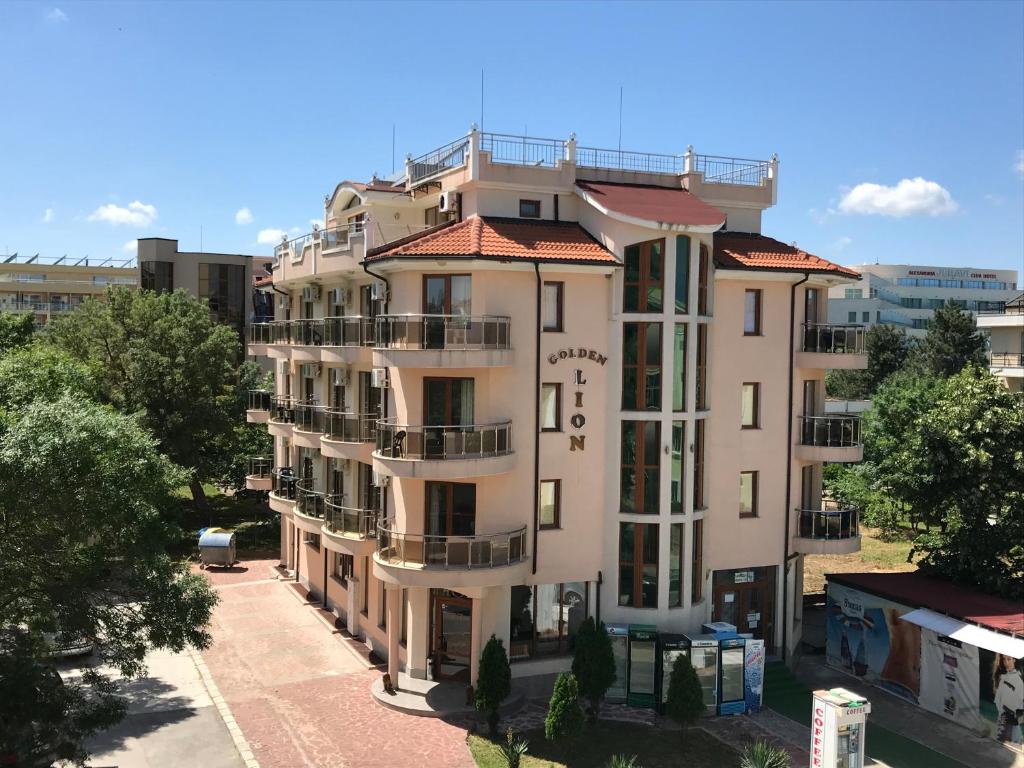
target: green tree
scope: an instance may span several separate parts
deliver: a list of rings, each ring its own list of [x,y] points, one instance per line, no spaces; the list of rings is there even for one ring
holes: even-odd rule
[[[903,369],[906,364],[912,348],[905,331],[901,328],[886,324],[875,324],[865,332],[865,348],[868,359],[868,368],[861,370],[839,370],[829,371],[826,377],[826,388],[829,396],[842,399],[863,399],[870,398],[881,384],[892,374]]]
[[[235,330],[212,321],[208,307],[181,290],[164,294],[120,288],[109,288],[104,302],[88,301],[76,311],[51,322],[47,330],[52,342],[99,373],[101,398],[124,413],[137,415],[141,424],[156,436],[161,450],[177,464],[192,471],[188,481],[198,507],[206,506],[201,482],[216,478],[233,458],[233,431],[241,419],[237,393],[240,344]]]
[[[33,313],[21,313],[0,312],[0,356],[13,348],[23,346],[31,341],[35,328]]]
[[[573,674],[576,678],[581,695],[589,700],[593,717],[598,718],[601,699],[615,680],[616,674],[614,654],[610,638],[603,622],[596,626],[592,617],[587,617],[578,629],[572,667]]]
[[[511,694],[511,671],[503,642],[492,634],[482,652],[479,664],[477,684],[475,692],[475,706],[477,710],[485,713],[491,737],[496,737],[500,717],[499,712],[500,704]]]
[[[48,344],[34,343],[9,350],[0,357],[0,408],[13,410],[26,407],[36,400],[54,401],[64,394],[75,393],[94,400],[99,391],[96,377],[87,365],[75,359],[68,354]]]
[[[568,737],[569,738],[579,735],[583,730],[585,722],[583,711],[579,703],[579,691],[576,678],[572,673],[564,672],[557,677],[549,704],[549,708],[545,721],[545,737],[552,741]]]
[[[935,311],[928,328],[927,334],[916,353],[916,362],[925,371],[937,376],[949,377],[959,372],[966,366],[986,367],[985,340],[976,328],[974,317],[952,301]]]
[[[246,423],[245,412],[248,406],[248,394],[251,389],[274,389],[273,376],[264,373],[256,363],[247,360],[238,367],[237,382],[233,389],[233,398],[227,409],[236,418],[233,428],[219,437],[223,444],[221,449],[209,452],[217,461],[211,465],[210,478],[221,485],[238,489],[243,488],[249,457],[270,455],[273,451],[273,439],[264,425]]]
[[[73,681],[61,682],[44,651],[45,633],[60,632],[72,638],[93,637],[99,657],[127,678],[143,673],[145,652],[152,648],[206,647],[211,640],[206,628],[216,597],[203,576],[189,574],[184,564],[172,561],[165,552],[175,533],[161,513],[171,502],[171,491],[181,485],[185,473],[159,452],[157,443],[136,421],[80,396],[63,395],[50,402],[42,400],[5,412],[0,434],[0,611],[5,627],[18,627],[17,642],[8,638],[0,679],[0,754],[18,756],[18,765],[51,765],[53,755],[79,762],[86,758],[81,740],[117,719],[124,711],[108,682],[93,672]]]
[[[696,673],[688,657],[684,655],[678,655],[675,659],[671,672],[666,700],[666,714],[674,721],[681,725],[684,737],[689,726],[696,722],[705,710],[701,685]]]

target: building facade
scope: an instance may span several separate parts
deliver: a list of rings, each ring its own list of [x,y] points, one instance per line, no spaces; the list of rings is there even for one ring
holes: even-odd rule
[[[276,439],[273,457],[254,457],[247,485],[270,491],[270,505],[281,514],[281,562],[387,662],[392,675],[475,680],[480,650],[492,634],[505,641],[516,678],[547,676],[568,668],[576,630],[586,616],[670,632],[699,632],[703,622],[720,619],[765,640],[772,654],[792,653],[800,638],[803,554],[857,551],[857,512],[821,500],[822,462],[861,460],[859,417],[824,413],[824,370],[866,366],[861,326],[827,324],[829,289],[859,279],[856,273],[760,234],[762,212],[775,203],[778,162],[579,148],[575,140],[543,140],[473,131],[408,163],[398,180],[341,183],[326,200],[323,226],[275,249],[276,320],[251,327],[249,351],[276,360],[276,390],[250,393],[249,422],[265,422]]]
[[[990,371],[1001,380],[1011,391],[1018,392],[1024,390],[1024,294],[1018,294],[1004,304],[979,313],[976,319],[977,326],[987,331],[989,336],[989,355]]]
[[[950,301],[958,302],[963,308],[973,313],[996,309],[1017,294],[1017,271],[1011,270],[901,265],[864,264],[851,267],[863,275],[862,282],[854,286],[836,286],[829,290],[828,321],[832,323],[859,323],[867,327],[879,323],[902,326],[910,336],[922,338],[926,335],[929,322],[935,310]]]
[[[72,310],[80,305],[88,298],[101,298],[109,285],[137,286],[138,280],[135,265],[131,259],[114,259],[25,256],[13,255],[0,256],[0,311],[32,313],[38,325],[45,324],[52,316]]]

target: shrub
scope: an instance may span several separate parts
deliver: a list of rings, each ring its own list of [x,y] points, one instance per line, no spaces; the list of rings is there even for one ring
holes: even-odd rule
[[[617,754],[612,756],[606,766],[606,768],[644,768],[637,762],[638,758],[637,755],[627,756],[623,754]]]
[[[485,646],[481,655],[474,703],[477,710],[486,713],[489,730],[492,739],[498,735],[499,708],[502,701],[511,694],[511,672],[507,656],[502,641],[492,634]]]
[[[578,683],[580,695],[589,700],[593,717],[598,718],[601,699],[614,681],[616,676],[614,653],[610,639],[603,622],[598,626],[589,616],[581,625],[577,634],[572,669]]]
[[[682,725],[684,736],[689,725],[694,724],[704,711],[703,692],[695,671],[686,655],[678,655],[675,660],[671,672],[666,703],[666,714],[674,721]]]
[[[788,751],[762,740],[758,740],[743,747],[740,764],[741,768],[790,768],[791,763]]]
[[[520,738],[516,738],[511,728],[507,731],[505,743],[499,746],[502,757],[505,761],[507,768],[519,768],[521,762],[522,756],[527,753],[529,743],[526,739]]]
[[[575,736],[582,732],[584,724],[584,715],[578,699],[579,693],[576,679],[571,673],[563,672],[557,678],[549,705],[549,709],[545,721],[545,735],[548,740],[555,740],[565,737]]]

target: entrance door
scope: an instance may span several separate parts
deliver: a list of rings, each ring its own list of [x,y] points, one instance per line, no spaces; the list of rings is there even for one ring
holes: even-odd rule
[[[473,424],[474,414],[474,380],[461,378],[424,378],[424,455],[429,458],[442,458],[446,457],[445,429],[428,429],[432,426],[447,427]]]
[[[459,679],[468,681],[471,653],[472,619],[472,603],[470,599],[452,592],[441,590],[432,590],[432,640],[431,655],[434,661],[434,679]]]
[[[447,325],[445,316],[469,316],[471,312],[471,277],[467,275],[429,275],[424,277],[423,290],[423,313],[427,316],[424,329],[424,348],[444,348],[446,335],[445,330]]]
[[[739,633],[750,633],[756,638],[764,639],[766,647],[769,651],[773,649],[774,627],[774,579],[762,577],[762,580],[749,583],[717,584],[714,589],[714,620],[726,622],[735,625]],[[770,569],[754,569],[754,573]]]

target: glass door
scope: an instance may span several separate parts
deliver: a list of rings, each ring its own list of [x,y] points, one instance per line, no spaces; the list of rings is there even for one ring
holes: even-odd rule
[[[436,378],[424,378],[424,420],[423,449],[425,458],[444,458],[452,453],[459,454],[457,439],[461,437],[451,430],[428,428],[433,427],[447,427],[473,424],[474,379]],[[446,443],[452,443],[454,451],[448,451]]]
[[[449,566],[468,566],[470,554],[470,540],[450,540],[445,537],[472,537],[475,533],[475,485],[464,483],[428,482],[425,487],[426,497],[426,510],[425,531],[427,538],[425,549],[425,557],[428,563]]]
[[[429,275],[424,277],[423,298],[423,313],[428,316],[425,320],[424,329],[424,348],[444,349],[447,336],[446,330],[451,326],[454,330],[459,323],[449,323],[444,316],[469,316],[471,312],[471,277],[467,275]]]
[[[470,599],[444,590],[432,590],[433,606],[432,618],[433,622],[431,655],[434,661],[434,679],[468,679],[471,653],[472,619],[472,604]]]

